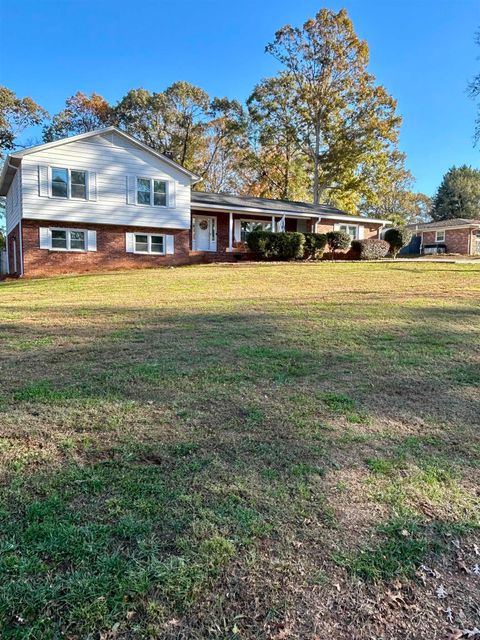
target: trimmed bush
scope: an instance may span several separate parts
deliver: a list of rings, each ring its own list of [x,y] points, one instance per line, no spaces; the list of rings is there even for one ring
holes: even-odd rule
[[[254,231],[248,235],[247,242],[249,248],[258,258],[285,261],[298,259],[303,257],[304,238],[303,234],[295,232],[286,232],[277,233],[262,231]]]
[[[384,240],[374,238],[352,241],[351,245],[351,249],[354,259],[367,260],[373,260],[383,258],[386,256],[389,251],[389,244]]]
[[[331,231],[326,234],[327,242],[333,258],[335,257],[335,252],[338,250],[345,250],[349,248],[351,243],[351,237],[346,232],[342,231]]]
[[[304,259],[316,260],[321,258],[327,243],[327,237],[325,234],[311,233],[305,233],[304,236],[305,240],[304,247]]]
[[[269,258],[269,249],[271,244],[271,240],[272,232],[268,231],[258,230],[250,233],[247,238],[247,244],[249,248],[258,258],[265,259]]]
[[[410,242],[412,235],[411,231],[405,227],[394,227],[389,229],[385,232],[384,237],[385,241],[389,244],[390,250],[391,255],[395,258],[402,247],[406,246]]]

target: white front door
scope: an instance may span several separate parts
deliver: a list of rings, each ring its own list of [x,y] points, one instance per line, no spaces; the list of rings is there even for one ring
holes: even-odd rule
[[[200,251],[216,251],[216,217],[208,216],[194,216],[192,223],[192,232],[193,236],[192,240],[193,250]]]

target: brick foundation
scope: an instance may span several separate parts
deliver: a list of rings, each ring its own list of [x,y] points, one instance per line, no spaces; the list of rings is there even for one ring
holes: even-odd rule
[[[27,220],[23,220],[23,241],[24,273],[25,277],[42,276],[69,273],[81,273],[93,271],[103,271],[121,269],[156,267],[162,266],[186,264],[190,262],[190,243],[188,230],[177,230],[142,227],[124,227],[126,226],[63,223]],[[95,230],[97,234],[97,251],[74,252],[52,251],[39,248],[39,228],[46,226]],[[164,256],[134,254],[126,252],[126,232],[163,233],[175,235],[175,254]]]

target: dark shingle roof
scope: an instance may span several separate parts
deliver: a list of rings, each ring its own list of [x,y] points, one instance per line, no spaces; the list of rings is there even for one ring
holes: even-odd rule
[[[454,227],[480,226],[480,219],[472,219],[456,218],[454,219],[450,219],[419,224],[415,224],[409,225],[409,227],[420,230],[426,230],[430,229]]]
[[[325,215],[330,217],[341,216],[351,216],[346,212],[328,205],[316,205],[308,203],[284,200],[279,200],[264,198],[260,198],[249,196],[239,196],[227,194],[192,191],[191,196],[192,206],[196,203],[206,205],[212,205],[225,207],[246,208],[252,208],[269,212],[276,213],[309,214],[315,216]]]

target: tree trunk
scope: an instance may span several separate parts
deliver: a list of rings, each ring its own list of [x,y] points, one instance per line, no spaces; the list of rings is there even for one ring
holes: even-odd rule
[[[313,200],[314,204],[319,204],[320,195],[319,182],[319,170],[320,166],[319,162],[320,142],[320,127],[318,122],[315,127],[315,139],[314,162],[313,191]]]

